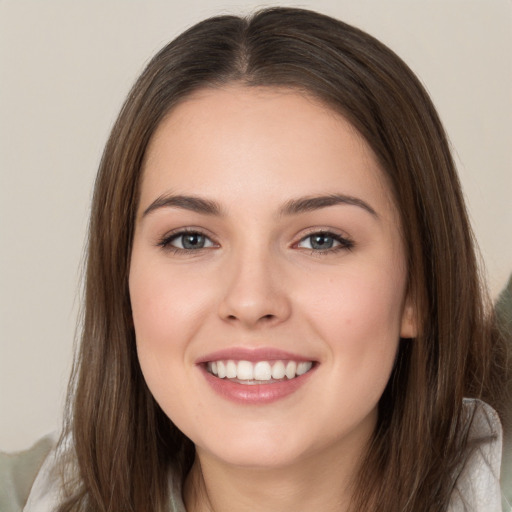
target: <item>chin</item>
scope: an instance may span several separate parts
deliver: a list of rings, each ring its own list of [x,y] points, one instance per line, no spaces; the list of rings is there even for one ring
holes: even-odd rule
[[[305,456],[307,442],[298,438],[292,438],[288,435],[282,435],[282,429],[276,429],[269,434],[263,431],[258,432],[253,430],[244,435],[239,431],[236,436],[231,433],[221,435],[218,439],[203,440],[195,444],[199,455],[206,454],[219,460],[226,464],[239,467],[268,469],[286,467],[298,461]]]
[[[255,469],[268,470],[288,467],[300,461],[304,455],[303,453],[298,453],[294,450],[287,451],[283,451],[282,447],[273,446],[269,446],[262,448],[260,444],[258,447],[244,447],[244,449],[231,449],[227,452],[220,453],[213,455],[224,463],[236,467],[241,467],[249,469]]]

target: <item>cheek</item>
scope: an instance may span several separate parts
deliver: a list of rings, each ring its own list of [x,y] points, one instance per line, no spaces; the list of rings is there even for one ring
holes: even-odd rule
[[[379,269],[365,268],[363,272],[356,272],[345,273],[338,278],[332,276],[305,291],[303,300],[308,302],[308,308],[312,315],[321,320],[320,325],[324,325],[332,334],[338,333],[343,338],[343,332],[369,332],[377,330],[383,334],[387,332],[399,335],[404,296],[405,280],[401,272],[387,273]]]
[[[184,279],[164,265],[151,265],[147,259],[140,266],[137,254],[133,254],[129,283],[138,358],[144,378],[154,398],[174,423],[180,426],[194,420],[198,409],[188,407],[192,397],[199,394],[191,385],[190,373],[193,366],[193,358],[190,350],[195,333],[204,321],[205,311],[204,303],[209,300],[205,295],[205,288],[188,279]]]
[[[174,408],[171,402],[181,395],[180,386],[185,381],[192,362],[190,347],[195,334],[203,322],[206,314],[206,303],[210,300],[207,293],[208,288],[198,286],[197,278],[188,279],[183,277],[183,272],[177,272],[161,261],[154,263],[151,258],[134,250],[130,272],[129,283],[130,295],[139,362],[145,379],[154,397],[165,410]],[[170,387],[178,393],[168,393]]]
[[[156,350],[177,348],[182,345],[193,336],[194,331],[200,326],[200,320],[204,315],[206,308],[205,304],[209,302],[208,287],[198,286],[197,279],[187,279],[163,265],[153,267],[138,265],[135,258],[130,273],[130,294],[134,323],[138,342],[142,345],[150,345]]]
[[[387,272],[377,266],[365,266],[364,272],[356,271],[344,274],[337,279],[332,277],[325,281],[324,285],[305,292],[303,310],[308,312],[310,320],[320,338],[326,341],[336,368],[336,373],[351,387],[360,391],[364,388],[371,387],[368,391],[377,401],[386,384],[393,366],[399,341],[405,282],[405,273],[397,270]]]

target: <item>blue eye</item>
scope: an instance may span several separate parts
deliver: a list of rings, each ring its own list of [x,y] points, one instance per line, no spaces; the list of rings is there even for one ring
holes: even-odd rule
[[[174,234],[162,240],[159,245],[164,248],[172,248],[176,250],[192,251],[199,250],[206,248],[213,247],[214,243],[206,236],[199,232],[182,232]]]
[[[313,233],[300,240],[296,247],[308,249],[317,252],[335,251],[341,249],[351,249],[354,245],[352,241],[335,234],[326,232],[320,232],[316,233]]]

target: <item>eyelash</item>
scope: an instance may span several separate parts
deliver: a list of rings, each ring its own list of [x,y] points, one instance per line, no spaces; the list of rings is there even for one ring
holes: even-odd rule
[[[341,251],[351,251],[355,245],[354,241],[347,237],[328,230],[313,230],[304,236],[293,246],[296,247],[302,242],[315,236],[322,236],[328,238],[332,238],[334,242],[336,242],[340,245],[325,249],[302,248],[308,251],[311,255],[318,256],[323,256],[337,253]]]
[[[187,255],[188,254],[196,254],[217,244],[211,240],[212,239],[199,229],[182,229],[179,231],[168,234],[158,241],[157,246],[162,248],[163,250],[173,252],[171,253]],[[172,242],[186,235],[197,235],[203,237],[212,243],[212,246],[208,247],[202,247],[198,249],[189,249],[182,247],[182,248],[171,246]]]
[[[342,251],[351,251],[355,245],[353,240],[327,230],[314,230],[301,238],[298,242],[294,243],[292,247],[307,250],[311,255],[318,256],[322,256],[336,253]],[[182,229],[180,231],[168,234],[158,241],[157,246],[166,251],[169,251],[175,254],[180,254],[184,255],[191,254],[197,254],[202,251],[216,246],[215,242],[201,230],[193,229]],[[203,237],[212,244],[207,247],[201,247],[197,249],[189,249],[182,247],[175,247],[170,244],[174,241],[186,235],[195,235]],[[332,238],[338,245],[326,249],[302,248],[298,247],[300,243],[314,236],[323,236],[327,238]]]

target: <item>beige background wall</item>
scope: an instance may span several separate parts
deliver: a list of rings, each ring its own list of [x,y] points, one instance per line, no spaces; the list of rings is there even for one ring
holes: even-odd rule
[[[512,2],[508,0],[330,0],[304,1],[300,3],[200,0],[185,1],[110,1],[0,0],[0,449],[15,450],[28,446],[40,435],[59,428],[65,386],[70,366],[78,301],[79,276],[89,204],[95,172],[107,134],[126,92],[151,55],[184,28],[207,16],[223,12],[247,12],[260,5],[288,4],[315,9],[360,26],[385,42],[404,58],[427,86],[439,110],[453,144],[477,237],[480,242],[494,296],[500,290],[512,268]]]

